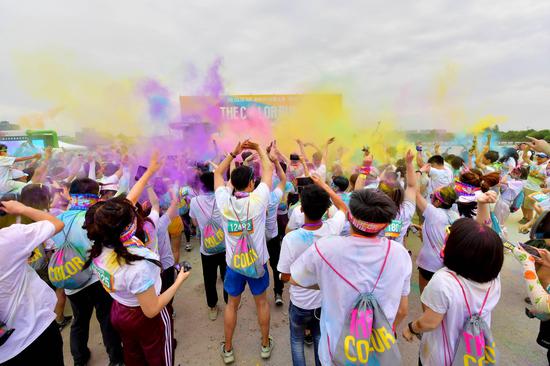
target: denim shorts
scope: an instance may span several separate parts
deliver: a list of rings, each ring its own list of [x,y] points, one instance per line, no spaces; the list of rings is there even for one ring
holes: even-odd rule
[[[264,268],[265,272],[262,277],[257,279],[255,278],[247,277],[233,270],[228,266],[227,267],[224,282],[224,289],[229,295],[233,297],[237,297],[241,295],[244,291],[246,283],[249,287],[252,295],[256,296],[260,295],[265,292],[269,285],[269,273],[267,268],[267,264],[264,264]]]

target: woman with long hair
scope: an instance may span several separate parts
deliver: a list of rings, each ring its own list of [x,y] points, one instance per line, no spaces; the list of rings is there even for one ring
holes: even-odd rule
[[[124,361],[127,366],[147,364],[154,365],[173,365],[172,327],[166,306],[189,275],[189,272],[180,271],[173,285],[161,294],[161,266],[158,255],[148,249],[136,235],[137,223],[136,209],[132,202],[121,196],[110,200],[98,203],[90,208],[86,214],[85,226],[89,238],[93,243],[88,262],[106,289],[114,300],[111,311],[111,322],[121,336],[124,352]]]

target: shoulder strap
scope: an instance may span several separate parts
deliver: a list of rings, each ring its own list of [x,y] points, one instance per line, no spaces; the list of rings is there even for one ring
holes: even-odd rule
[[[242,232],[246,231],[246,227],[244,226],[243,226],[242,222],[237,214],[232,202],[230,198],[230,203],[233,211],[241,227],[241,230]],[[245,221],[245,225],[248,220],[249,212],[250,201],[248,201],[247,212],[246,220]]]
[[[470,318],[472,315],[471,309],[463,286],[457,276],[452,272],[448,271],[448,272],[458,283],[461,289],[465,302]],[[486,304],[490,290],[491,290],[492,284],[487,291],[485,296],[481,307],[477,315],[481,315],[484,308]]]
[[[73,225],[75,220],[76,220],[78,214],[79,213],[75,214],[71,222],[66,231],[65,230],[64,228],[63,232],[64,236],[64,240],[62,246],[64,246],[67,241],[68,234],[69,234],[71,229]]]
[[[143,258],[147,261],[154,264],[155,265],[162,269],[162,265],[160,261],[155,259],[147,258]]]
[[[354,289],[359,293],[361,293],[361,291],[346,278],[331,264],[321,252],[316,242],[314,243],[316,250],[325,263],[343,280]],[[376,288],[383,272],[386,265],[391,245],[391,241],[387,240],[387,248],[382,266],[379,274],[374,285],[372,290],[369,292],[372,294]]]
[[[207,215],[205,211],[200,203],[199,199],[200,197],[201,196],[197,196],[195,197],[197,204],[205,217],[207,217]],[[215,205],[215,202],[214,203]],[[214,208],[213,209],[214,211]]]

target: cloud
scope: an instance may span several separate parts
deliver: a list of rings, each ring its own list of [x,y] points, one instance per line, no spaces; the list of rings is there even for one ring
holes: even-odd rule
[[[4,56],[0,60],[0,116],[13,119],[30,111],[47,110],[50,106],[29,96],[16,77],[12,57],[15,53],[47,49],[56,52],[61,60],[66,49],[94,67],[113,74],[148,76],[161,79],[181,93],[191,92],[192,88],[185,81],[186,65],[193,64],[202,70],[218,57],[222,57],[226,89],[232,93],[291,93],[326,86],[343,93],[347,102],[375,114],[393,110],[403,126],[433,127],[441,123],[442,115],[433,112],[441,107],[433,103],[438,76],[450,62],[458,67],[457,83],[451,93],[453,106],[462,109],[473,119],[488,114],[508,116],[505,128],[521,127],[525,120],[534,128],[546,128],[550,107],[546,100],[550,90],[550,74],[546,63],[550,60],[550,3],[536,0],[516,1],[481,1],[471,2],[439,1],[374,3],[357,0],[342,2],[324,0],[287,2],[234,0],[230,2],[209,0],[184,2],[173,0],[159,2],[131,0],[82,2],[60,0],[54,1],[0,2],[0,34]]]

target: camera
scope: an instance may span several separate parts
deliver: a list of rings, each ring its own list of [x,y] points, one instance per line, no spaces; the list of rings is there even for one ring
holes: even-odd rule
[[[182,262],[175,265],[174,267],[178,273],[183,270],[183,272],[187,272],[191,270],[192,269],[192,265],[187,261],[182,261]]]

